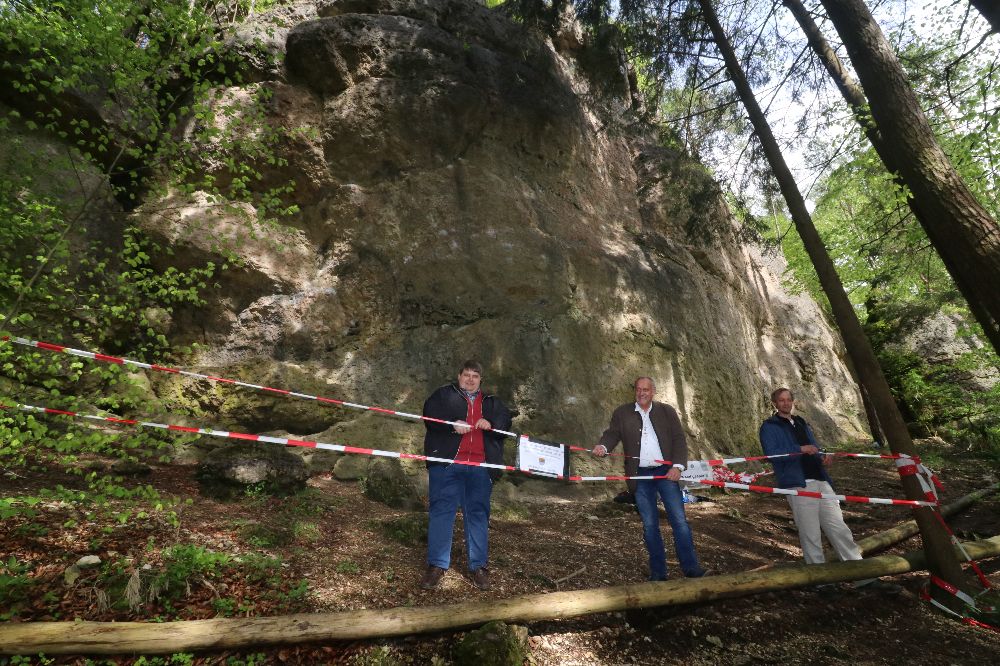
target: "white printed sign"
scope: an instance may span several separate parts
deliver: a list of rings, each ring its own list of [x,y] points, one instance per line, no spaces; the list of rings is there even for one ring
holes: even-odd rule
[[[519,442],[519,454],[518,467],[523,471],[548,476],[557,477],[564,475],[565,463],[565,453],[562,446],[555,446],[533,441],[526,435],[521,435]]]
[[[692,482],[699,482],[705,480],[713,480],[713,471],[711,466],[705,461],[689,461],[688,465],[681,475],[682,479]],[[692,485],[688,485],[688,488],[697,487]]]

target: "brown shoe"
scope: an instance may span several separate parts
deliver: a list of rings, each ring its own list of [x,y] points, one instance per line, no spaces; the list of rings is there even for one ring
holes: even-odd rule
[[[439,585],[442,578],[446,570],[440,567],[429,565],[426,570],[421,581],[421,589],[428,590],[436,589]]]
[[[486,567],[482,567],[471,572],[470,572],[469,576],[474,586],[481,590],[490,590],[490,584],[488,571]]]

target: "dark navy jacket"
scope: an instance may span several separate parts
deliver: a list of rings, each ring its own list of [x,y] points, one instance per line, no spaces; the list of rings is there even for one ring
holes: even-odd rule
[[[765,455],[774,455],[800,452],[801,448],[793,426],[785,419],[775,414],[761,424],[759,438]],[[773,465],[777,480],[777,486],[783,488],[792,488],[805,487],[805,476],[803,472],[801,455],[789,457],[777,458],[768,461]],[[802,417],[793,414],[794,421],[805,430],[809,443],[818,446],[811,430]],[[832,480],[824,466],[820,465],[822,476],[822,480],[832,484]]]
[[[486,462],[494,464],[504,464],[503,455],[503,444],[506,436],[495,433],[495,429],[510,430],[512,421],[510,411],[497,397],[483,393],[482,415],[491,425],[494,430],[483,431],[483,443]],[[468,402],[456,384],[447,384],[437,389],[424,403],[423,415],[449,421],[465,420],[467,416]],[[424,456],[455,459],[463,436],[454,432],[454,426],[424,420],[426,431],[424,443]],[[490,474],[495,480],[503,473],[499,470],[490,468]],[[427,461],[427,466],[447,464]]]

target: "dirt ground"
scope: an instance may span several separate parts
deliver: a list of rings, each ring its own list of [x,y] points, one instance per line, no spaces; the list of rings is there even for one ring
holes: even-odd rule
[[[426,549],[419,533],[423,514],[392,509],[364,497],[360,484],[318,475],[303,494],[281,499],[253,493],[226,503],[201,496],[191,466],[161,465],[146,480],[163,495],[192,500],[178,505],[179,520],[172,524],[156,513],[119,519],[88,517],[58,502],[39,505],[35,518],[13,517],[0,523],[0,558],[14,558],[32,584],[26,596],[11,609],[14,622],[38,620],[163,620],[423,606],[642,582],[647,574],[639,519],[632,507],[605,500],[577,502],[549,499],[494,508],[489,539],[493,589],[479,592],[461,574],[465,558],[459,518],[451,569],[437,591],[418,589]],[[530,664],[884,664],[985,664],[998,662],[1000,634],[951,621],[917,597],[927,575],[921,572],[894,578],[905,590],[897,595],[843,586],[830,590],[800,589],[703,604],[587,616],[577,619],[530,623]],[[687,506],[701,563],[717,573],[731,573],[801,558],[787,503],[779,497],[712,490],[696,493],[707,499]],[[377,642],[354,642],[201,654],[168,663],[221,664],[446,664],[461,633],[418,636]],[[164,568],[164,548],[189,544],[227,555],[230,562],[201,568],[151,602],[147,596],[132,610],[122,597],[129,573],[151,574]],[[900,497],[898,478],[890,465],[846,459],[834,467],[841,489],[852,494]],[[847,504],[844,516],[859,540],[908,518],[909,510],[900,507]],[[991,471],[971,459],[937,469],[945,485],[945,502],[990,483]],[[950,523],[962,539],[998,534],[1000,501],[996,496],[978,503]],[[0,478],[0,495],[21,494],[53,483],[51,470]],[[84,555],[98,555],[104,564],[86,570],[68,586],[63,571]],[[132,664],[136,658],[57,657],[45,664]],[[1000,558],[981,564],[993,583],[1000,583]],[[900,553],[920,547],[917,537],[895,548]],[[78,476],[55,480],[72,489]]]

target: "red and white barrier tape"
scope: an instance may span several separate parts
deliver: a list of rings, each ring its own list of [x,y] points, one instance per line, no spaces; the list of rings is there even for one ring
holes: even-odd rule
[[[716,481],[703,480],[699,483],[711,486],[741,490],[752,492],[799,496],[820,499],[829,499],[847,503],[857,503],[891,505],[912,506],[910,507],[921,506],[935,507],[938,503],[929,501],[882,498],[814,492],[810,491],[788,489],[766,486],[762,486]]]
[[[44,407],[15,403],[16,407],[23,411],[59,415],[118,424],[234,439],[322,449],[345,453],[445,463],[453,463],[532,474],[513,466],[499,464],[470,462],[408,453],[389,451],[289,438],[159,423],[81,413]],[[931,502],[818,493],[728,482],[703,480],[691,481],[684,481],[693,485],[700,484],[760,493],[795,495],[820,499],[832,499],[845,502],[913,506],[936,506]],[[662,479],[667,475],[652,476],[648,475],[631,476],[560,476],[538,475],[547,478],[567,479],[577,482],[643,480]],[[5,409],[9,406],[0,404],[0,408]]]
[[[170,367],[147,363],[123,357],[114,356],[20,337],[4,336],[2,340],[25,346],[56,352],[113,364],[132,366],[158,372],[180,375],[198,379],[258,390],[283,396],[315,401],[320,403],[367,411],[409,419],[455,426],[459,423],[417,414],[357,403],[262,385]],[[560,444],[573,451],[590,452],[589,448],[566,444]],[[518,438],[518,433],[495,429],[497,433]],[[656,461],[661,464],[673,464],[669,461]]]
[[[936,488],[940,488],[941,484],[929,469],[916,460],[907,460],[901,459],[896,461],[897,471],[901,477],[913,476],[918,480],[925,497],[929,500],[938,500]],[[939,522],[948,535],[951,542],[962,554],[977,577],[984,590],[989,590],[992,586],[989,580],[947,523],[938,509],[933,512]],[[978,608],[973,597],[935,575],[931,575],[931,583],[958,598],[975,611],[982,610]],[[925,593],[925,599],[937,607],[976,625],[1000,631],[995,627],[966,617],[949,609],[932,598],[929,593]]]
[[[262,385],[133,360],[126,358],[13,336],[3,336],[2,340],[21,345],[119,365],[127,365],[154,371],[184,376],[259,390],[283,396],[315,401],[324,404],[329,404],[381,414],[454,426],[458,423],[412,413],[372,406]],[[714,459],[702,461],[713,467],[745,462],[763,461],[776,458],[799,456],[800,452],[784,454]],[[909,456],[892,454],[870,454],[833,452],[825,454],[841,457],[895,459]],[[564,443],[556,443],[572,451],[589,452],[592,449]],[[518,438],[520,434],[498,429],[494,432]],[[673,462],[666,460],[656,460],[658,464],[669,465]],[[611,453],[607,455],[625,457],[636,457],[615,453]]]
[[[345,453],[358,454],[394,458],[423,460],[432,462],[455,463],[511,471],[519,471],[514,467],[500,464],[467,462],[445,458],[440,458],[408,453],[388,451],[313,441],[213,429],[209,428],[199,428],[80,413],[69,411],[16,403],[16,407],[23,411],[68,416],[85,419],[139,427],[160,429],[172,431],[249,441],[256,441],[293,446],[322,449]],[[0,409],[9,409],[9,406],[0,404]]]
[[[941,487],[940,483],[929,469],[917,461],[900,459],[896,461],[897,470],[901,477],[914,476],[918,481],[926,499],[939,500],[935,486]],[[938,510],[935,515],[948,535],[951,542],[962,554],[970,565],[980,582],[987,589],[991,588],[991,584],[955,534]]]
[[[982,608],[978,607],[974,598],[946,581],[931,573],[930,580],[931,584],[945,591],[959,599],[975,611],[986,610],[994,610],[991,608]]]
[[[920,591],[920,598],[944,612],[961,620],[962,622],[978,628],[988,629],[1000,633],[1000,627],[989,624],[963,614],[949,608],[932,597],[927,586]],[[983,611],[990,612],[996,610],[991,607],[978,607],[973,598],[949,583],[932,574],[930,578],[930,583],[961,600],[975,612]]]

